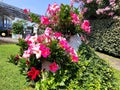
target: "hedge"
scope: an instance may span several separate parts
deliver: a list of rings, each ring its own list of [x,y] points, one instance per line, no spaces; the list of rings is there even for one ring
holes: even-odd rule
[[[90,43],[90,46],[94,48],[95,50],[100,51],[107,54],[118,57],[120,57],[120,18],[115,20],[111,19],[107,19],[97,20],[93,20],[89,21],[91,22],[91,33],[88,37],[89,42],[90,41],[89,45]]]

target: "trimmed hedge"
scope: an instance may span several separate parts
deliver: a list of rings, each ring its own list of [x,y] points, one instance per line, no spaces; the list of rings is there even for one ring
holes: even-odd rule
[[[114,19],[104,19],[100,20],[91,20],[91,33],[88,37],[89,42],[90,41],[89,45],[90,43],[90,46],[94,48],[95,50],[100,51],[107,54],[118,57],[120,57],[120,19],[112,20]]]

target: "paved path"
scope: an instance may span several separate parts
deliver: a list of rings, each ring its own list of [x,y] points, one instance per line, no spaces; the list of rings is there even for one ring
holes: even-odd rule
[[[118,70],[120,70],[120,58],[111,57],[111,56],[98,52],[95,53],[101,58],[107,61],[110,65],[112,67]]]
[[[0,37],[0,44],[9,43],[17,43],[19,41],[17,39],[13,39],[10,37]]]

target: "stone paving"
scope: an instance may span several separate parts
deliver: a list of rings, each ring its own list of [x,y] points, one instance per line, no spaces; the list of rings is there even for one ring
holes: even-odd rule
[[[19,41],[17,39],[13,39],[10,37],[0,37],[0,44],[9,43],[17,43]]]

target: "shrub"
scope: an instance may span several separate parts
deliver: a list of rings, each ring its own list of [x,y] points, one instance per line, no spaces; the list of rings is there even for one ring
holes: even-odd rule
[[[47,74],[48,73],[43,74],[43,75],[45,79],[40,81],[36,83],[36,89],[39,90],[51,90],[55,89],[60,90],[58,89],[77,90],[110,90],[115,90],[117,89],[117,85],[115,80],[113,71],[112,70],[106,62],[98,57],[90,47],[83,43],[82,44],[79,48],[78,53],[79,59],[78,63],[71,63],[63,64],[64,69],[60,68],[60,70],[59,70],[55,73],[54,74],[52,73]],[[24,65],[27,63],[25,62],[27,61],[23,60],[19,62],[25,63],[25,64],[20,64],[20,66],[24,67]],[[24,42],[22,41],[21,41],[22,45],[21,43],[22,46]],[[49,78],[46,78],[46,74],[48,76]],[[10,61],[12,60],[10,59],[9,59]],[[13,63],[15,62],[13,61],[12,61]],[[42,71],[41,73],[43,73]],[[66,59],[67,61],[67,58]],[[40,89],[41,88],[43,89]]]
[[[21,21],[17,21],[13,23],[12,28],[12,32],[15,34],[22,34],[24,26],[23,28],[23,22]]]
[[[39,24],[39,28],[42,30],[45,30],[47,26],[48,27],[52,28],[53,31],[61,32],[63,35],[68,36],[74,35],[78,33],[83,33],[81,34],[88,33],[89,35],[90,31],[90,24],[88,20],[84,20],[82,14],[80,12],[79,8],[74,7],[66,4],[67,5],[63,4],[59,5],[57,3],[53,3],[55,4],[49,5],[48,6],[46,13],[46,14],[41,16],[39,20],[39,17],[32,14],[28,11],[27,12],[25,8],[25,13],[27,13],[31,21],[34,21],[38,23]]]
[[[80,88],[79,90],[106,90],[104,89],[109,90],[114,90],[114,89],[116,90],[117,88],[116,83],[115,85],[115,80],[112,69],[109,66],[106,62],[98,57],[90,47],[83,43],[79,48],[78,52],[79,58],[80,59],[79,62],[79,69],[76,75],[77,75],[77,78],[79,82]]]
[[[88,38],[90,41],[90,46],[94,48],[96,48],[94,49],[111,55],[120,57],[120,21],[119,19],[115,20],[109,19],[103,19],[101,20],[91,20],[91,26],[92,32],[88,37]]]
[[[110,18],[115,16],[115,17],[120,15],[120,7],[119,9],[120,5],[120,1],[118,0],[71,0],[72,3],[76,2],[79,3],[79,7],[82,9],[82,13],[83,13],[85,18],[90,19],[104,19],[102,18],[106,19],[104,18]]]

